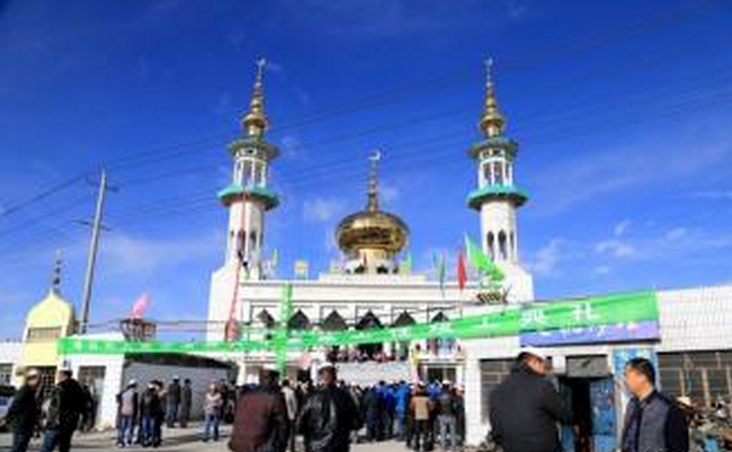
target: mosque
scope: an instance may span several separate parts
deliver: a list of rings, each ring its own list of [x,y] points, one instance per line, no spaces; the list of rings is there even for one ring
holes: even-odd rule
[[[507,375],[517,351],[524,345],[541,346],[551,359],[561,392],[569,401],[586,429],[563,434],[563,450],[575,450],[574,444],[591,444],[594,452],[616,451],[626,398],[619,380],[628,357],[645,356],[656,364],[662,390],[669,395],[689,397],[697,406],[711,406],[719,397],[732,398],[732,348],[729,341],[732,326],[732,284],[676,290],[649,291],[656,315],[651,321],[604,324],[560,330],[523,329],[511,335],[465,339],[437,339],[288,351],[284,357],[288,375],[302,378],[320,361],[335,360],[343,380],[365,384],[394,379],[452,380],[465,388],[467,444],[479,444],[488,430],[487,416],[490,390]],[[228,146],[233,159],[233,181],[217,194],[229,214],[223,265],[211,275],[207,342],[267,338],[269,330],[286,324],[290,330],[359,331],[415,324],[435,324],[478,313],[500,313],[507,308],[486,303],[485,290],[478,282],[441,281],[400,264],[411,234],[408,224],[381,205],[378,172],[380,153],[371,155],[364,208],[342,219],[333,236],[343,255],[342,264],[313,278],[278,279],[262,251],[266,249],[265,222],[267,213],[279,205],[279,197],[268,183],[270,166],[279,154],[277,147],[265,139],[269,123],[264,104],[263,65],[259,63],[249,110],[242,120],[242,135]],[[116,411],[115,395],[129,377],[145,382],[153,376],[186,375],[203,385],[195,395],[202,398],[208,380],[236,377],[242,383],[267,364],[280,363],[282,357],[266,350],[240,353],[179,353],[110,355],[58,352],[57,339],[74,334],[74,308],[60,296],[58,265],[50,292],[29,312],[22,339],[0,343],[0,386],[12,383],[19,367],[38,366],[49,381],[58,365],[71,366],[78,378],[97,388],[100,403],[97,427],[114,426]],[[467,195],[466,205],[479,213],[481,248],[505,274],[500,290],[501,302],[534,313],[552,304],[535,302],[532,277],[520,263],[517,211],[529,198],[517,185],[514,170],[518,144],[506,135],[506,119],[499,107],[489,65],[482,113],[478,123],[482,135],[466,154],[476,162],[476,188]],[[292,309],[282,310],[282,293],[286,287],[292,287]],[[102,339],[123,341],[122,333],[108,333]]]
[[[409,241],[410,227],[397,215],[382,208],[379,195],[378,166],[381,155],[378,151],[372,155],[364,208],[343,218],[334,232],[334,238],[343,255],[343,264],[313,279],[279,280],[267,271],[268,263],[262,256],[266,247],[265,224],[267,213],[278,206],[278,196],[268,184],[269,169],[278,156],[278,149],[265,138],[270,121],[265,113],[263,81],[264,62],[258,66],[249,110],[242,119],[243,136],[229,145],[234,165],[232,182],[217,194],[229,214],[224,265],[212,275],[209,308],[209,341],[238,338],[233,325],[246,325],[259,328],[272,328],[277,325],[282,288],[286,283],[293,285],[293,315],[288,322],[290,329],[358,330],[443,321],[460,316],[464,310],[478,303],[479,286],[474,283],[460,289],[455,281],[443,284],[398,263]],[[519,144],[505,135],[506,120],[499,108],[493,82],[488,68],[484,108],[478,124],[483,137],[467,151],[477,165],[476,189],[467,195],[467,206],[479,212],[482,248],[507,275],[504,282],[510,303],[534,299],[532,276],[520,264],[517,225],[517,209],[529,199],[515,184],[514,165]],[[461,379],[462,348],[454,341],[433,341],[411,345],[419,356],[421,372],[426,376]],[[409,355],[409,344],[386,344],[354,346],[339,350],[312,350],[307,359],[372,360],[405,360]],[[274,360],[274,353],[248,353],[241,364],[242,372],[254,375],[259,367]],[[287,359],[295,369],[303,357],[299,351]],[[364,378],[363,368],[353,375]]]
[[[672,396],[689,396],[698,406],[710,406],[717,397],[732,397],[732,349],[727,341],[732,323],[732,285],[651,291],[657,318],[650,322],[625,323],[463,340],[434,339],[409,343],[389,343],[287,352],[287,374],[298,375],[317,361],[337,359],[341,378],[358,383],[407,378],[452,380],[465,388],[468,445],[481,442],[489,428],[487,417],[490,390],[507,375],[518,350],[527,344],[544,347],[554,366],[558,386],[588,428],[580,432],[580,439],[571,430],[563,434],[564,450],[575,450],[574,444],[592,444],[592,451],[605,452],[615,451],[627,397],[620,384],[624,363],[633,356],[646,356],[656,364],[662,389]],[[292,284],[294,307],[286,325],[291,329],[331,331],[371,329],[452,320],[466,314],[498,312],[506,307],[482,303],[483,289],[474,281],[461,289],[457,281],[440,282],[399,265],[398,261],[409,241],[409,227],[398,215],[386,211],[380,204],[378,175],[379,153],[372,155],[364,208],[344,218],[333,233],[343,256],[343,264],[313,279],[279,280],[270,272],[262,251],[266,246],[265,227],[266,213],[279,205],[276,193],[268,184],[268,169],[278,155],[277,148],[265,139],[269,121],[264,108],[263,65],[259,63],[249,110],[242,120],[243,135],[229,146],[234,164],[232,183],[219,192],[219,198],[229,214],[224,265],[211,276],[208,341],[242,338],[238,325],[268,329],[279,325],[281,291],[286,284]],[[476,188],[467,195],[467,206],[479,213],[481,248],[505,274],[501,292],[509,306],[535,301],[532,277],[520,263],[517,211],[529,198],[518,186],[514,168],[519,144],[506,135],[506,119],[499,106],[490,68],[488,64],[483,109],[478,124],[482,136],[466,152],[476,165]],[[261,366],[276,361],[273,352],[249,352],[228,358],[238,362],[240,380],[254,374]]]

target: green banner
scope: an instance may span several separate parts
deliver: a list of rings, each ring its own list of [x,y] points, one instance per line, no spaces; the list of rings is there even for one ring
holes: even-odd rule
[[[87,339],[76,337],[61,338],[58,343],[59,351],[63,355],[84,354],[165,353],[219,353],[261,350],[282,350],[283,346],[289,349],[304,349],[325,346],[337,346],[420,340],[432,338],[482,338],[517,335],[523,332],[547,331],[599,325],[607,325],[658,320],[658,307],[656,293],[652,291],[644,291],[578,299],[520,304],[494,308],[487,314],[467,316],[451,321],[432,323],[422,323],[403,327],[333,332],[311,331],[290,331],[284,334],[275,334],[274,339],[266,340],[251,339],[235,342],[133,342]]]

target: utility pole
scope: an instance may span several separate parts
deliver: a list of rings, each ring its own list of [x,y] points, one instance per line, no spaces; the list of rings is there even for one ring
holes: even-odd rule
[[[86,334],[89,322],[89,313],[95,269],[101,229],[102,227],[102,220],[107,188],[107,178],[105,170],[102,168],[98,191],[95,212],[92,225],[91,239],[88,254],[83,295],[82,314],[80,329],[80,334]]]

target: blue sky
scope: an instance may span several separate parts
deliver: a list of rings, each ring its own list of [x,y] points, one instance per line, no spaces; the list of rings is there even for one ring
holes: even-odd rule
[[[363,206],[368,152],[382,148],[383,207],[402,216],[411,228],[415,268],[428,271],[434,250],[455,251],[464,233],[478,235],[478,215],[465,206],[465,195],[476,185],[474,165],[465,149],[480,137],[476,127],[483,95],[483,59],[494,57],[499,100],[509,120],[509,134],[521,143],[516,169],[517,182],[533,196],[519,214],[522,262],[534,273],[538,297],[544,298],[642,288],[668,288],[731,282],[732,158],[732,9],[722,1],[667,1],[660,10],[656,1],[363,1],[289,0],[266,2],[143,1],[65,2],[24,0],[0,2],[0,208],[22,207],[0,217],[0,338],[19,336],[25,311],[47,291],[55,249],[62,249],[66,261],[63,291],[74,303],[80,299],[88,232],[78,221],[90,218],[95,190],[83,178],[97,179],[97,168],[104,163],[117,190],[108,196],[107,223],[112,230],[104,234],[92,312],[93,323],[123,317],[142,290],[152,295],[151,317],[201,319],[206,315],[210,273],[222,263],[225,214],[214,194],[229,181],[231,163],[225,145],[238,134],[238,119],[248,103],[255,59],[262,54],[272,62],[266,75],[267,109],[273,126],[268,138],[284,151],[271,170],[283,204],[268,217],[267,247],[281,250],[280,275],[289,276],[294,259],[307,259],[315,272],[340,255],[333,245],[333,228],[342,216]],[[39,199],[34,196],[79,175],[82,179]]]

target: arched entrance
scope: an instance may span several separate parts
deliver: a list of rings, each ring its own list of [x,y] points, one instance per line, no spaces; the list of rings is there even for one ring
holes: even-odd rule
[[[382,329],[383,325],[377,316],[370,310],[359,320],[359,321],[356,325],[356,330]],[[362,344],[357,347],[359,351],[366,359],[374,359],[383,353],[383,344]]]
[[[407,360],[409,356],[410,341],[404,341],[395,343],[393,348],[395,357],[398,360]],[[416,322],[414,318],[404,309],[392,324],[393,327],[407,327],[415,324]]]

